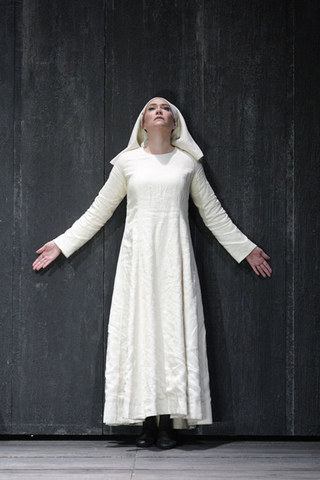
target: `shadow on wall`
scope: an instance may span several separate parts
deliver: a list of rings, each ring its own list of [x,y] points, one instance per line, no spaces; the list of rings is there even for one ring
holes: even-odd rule
[[[232,435],[234,432],[233,399],[230,364],[228,354],[219,287],[214,266],[210,265],[204,253],[207,246],[213,253],[216,241],[203,222],[197,209],[194,204],[190,201],[190,227],[194,245],[197,245],[195,252],[200,281],[205,321],[207,342],[207,351],[210,381],[210,387],[212,406],[213,424],[218,424],[219,432]]]

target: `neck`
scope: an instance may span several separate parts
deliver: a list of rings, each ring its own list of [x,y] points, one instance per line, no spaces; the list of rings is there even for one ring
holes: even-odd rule
[[[146,153],[157,154],[163,154],[172,152],[175,149],[171,143],[171,135],[166,132],[153,132],[149,131],[148,134],[148,145],[145,149]]]

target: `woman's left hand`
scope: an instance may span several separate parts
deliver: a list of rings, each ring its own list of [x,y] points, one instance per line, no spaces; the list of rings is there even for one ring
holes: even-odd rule
[[[260,248],[259,247],[255,247],[254,249],[246,258],[248,262],[256,274],[259,275],[261,274],[264,278],[269,277],[271,277],[272,271],[272,269],[267,261],[271,258]]]

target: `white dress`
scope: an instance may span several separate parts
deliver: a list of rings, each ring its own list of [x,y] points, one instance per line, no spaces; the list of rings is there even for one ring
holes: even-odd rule
[[[104,422],[109,425],[117,425],[141,423],[147,416],[169,414],[175,419],[184,419],[189,426],[212,423],[204,319],[199,280],[190,235],[188,219],[188,201],[190,193],[205,223],[219,241],[239,263],[256,247],[232,222],[221,206],[205,177],[202,165],[191,156],[176,147],[172,153],[152,156],[141,148],[121,154],[113,168],[108,180],[87,212],[68,230],[55,240],[65,256],[69,256],[93,236],[110,217],[127,193],[127,217],[118,262],[108,329]]]

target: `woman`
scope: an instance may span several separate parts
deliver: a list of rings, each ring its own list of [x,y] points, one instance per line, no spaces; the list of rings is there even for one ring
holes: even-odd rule
[[[123,198],[127,195],[127,218],[118,263],[108,329],[104,422],[109,425],[132,424],[143,423],[142,433],[135,442],[138,447],[149,447],[156,441],[159,448],[171,448],[175,446],[171,431],[173,420],[176,427],[212,423],[211,405],[202,302],[198,276],[191,241],[188,220],[188,200],[190,194],[205,223],[219,241],[238,262],[246,258],[257,275],[270,276],[272,271],[267,261],[270,257],[238,230],[221,206],[205,177],[200,160],[204,155],[189,133],[181,112],[167,100],[157,97],[149,101],[137,119],[127,148],[112,160],[113,167],[108,180],[87,212],[64,233],[38,250],[39,256],[33,265],[34,271],[47,267],[61,252],[68,257],[94,235],[110,217]],[[160,415],[158,431],[156,421]]]

